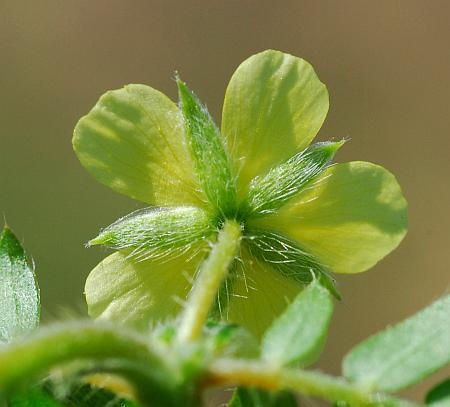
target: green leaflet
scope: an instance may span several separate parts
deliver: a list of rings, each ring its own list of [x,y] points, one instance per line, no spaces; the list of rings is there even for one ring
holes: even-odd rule
[[[365,340],[356,346],[345,358],[343,364],[343,371],[346,378],[361,385],[375,390],[396,391],[418,382],[450,362],[450,295],[447,295],[411,317]]]
[[[328,290],[322,287],[316,279],[296,297],[279,318],[275,320],[266,332],[262,341],[262,357],[269,362],[279,365],[300,364],[304,366],[311,364],[316,360],[322,350],[333,311],[333,302]]]
[[[9,342],[13,339],[34,329],[39,322],[40,312],[40,302],[39,291],[34,272],[27,262],[26,254],[20,243],[9,228],[6,225],[0,235],[0,342]]]
[[[182,251],[207,238],[216,230],[207,213],[199,208],[191,207],[148,208],[134,212],[120,219],[105,229],[95,238],[90,241],[89,245],[103,244],[117,250],[131,250],[131,256],[139,261],[162,256],[174,255],[174,250],[180,249]]]
[[[315,277],[321,281],[322,285],[328,289],[337,299],[341,298],[339,293],[336,288],[334,280],[327,271],[325,266],[313,255],[306,250],[302,249],[297,243],[280,234],[272,232],[249,227],[246,231],[246,236],[245,243],[251,255],[260,260],[271,265],[276,270],[285,277],[290,278],[304,285],[311,283]]]
[[[426,396],[426,402],[427,406],[436,407],[450,407],[450,378],[447,379],[440,383],[430,390]]]
[[[340,142],[325,142],[312,145],[287,160],[281,164],[273,168],[265,175],[256,177],[251,181],[248,194],[243,204],[245,209],[242,210],[250,217],[260,216],[274,212],[307,185],[328,166],[337,150],[344,144],[344,140]]]
[[[178,78],[177,80],[181,110],[184,116],[186,135],[195,164],[197,175],[207,197],[210,202],[220,215],[229,216],[233,216],[236,210],[236,192],[235,181],[232,175],[229,159],[222,143],[219,130],[213,120],[206,108],[201,103],[194,93]]]
[[[254,388],[248,388],[238,387],[235,391],[231,400],[228,406],[231,407],[297,407],[297,402],[294,395],[286,391],[278,392],[270,392]]]

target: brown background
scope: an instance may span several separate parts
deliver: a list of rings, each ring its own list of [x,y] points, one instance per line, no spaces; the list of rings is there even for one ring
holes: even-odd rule
[[[62,308],[84,315],[82,291],[86,274],[106,254],[100,249],[83,249],[83,243],[101,228],[141,205],[96,183],[81,167],[71,149],[71,134],[77,119],[89,110],[103,91],[131,83],[147,83],[176,98],[173,71],[178,70],[208,105],[218,120],[225,87],[236,66],[249,55],[268,48],[280,49],[309,60],[330,90],[331,110],[319,137],[323,139],[347,137],[352,139],[339,154],[338,161],[364,160],[380,163],[396,174],[409,201],[410,232],[400,248],[369,272],[356,276],[338,277],[344,299],[337,307],[326,351],[321,359],[320,368],[338,374],[341,358],[351,346],[369,334],[412,313],[446,292],[449,285],[449,267],[450,194],[449,185],[450,1],[189,1],[48,0],[36,1],[0,0],[0,209],[34,258],[41,285],[45,320],[61,317]],[[420,399],[423,386],[407,393]]]

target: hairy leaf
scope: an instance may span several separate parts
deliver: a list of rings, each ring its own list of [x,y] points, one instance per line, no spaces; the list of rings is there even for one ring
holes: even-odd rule
[[[447,295],[411,317],[365,340],[354,348],[344,359],[343,368],[344,374],[348,379],[357,383],[377,390],[396,391],[418,382],[450,362],[450,295]]]
[[[314,362],[322,350],[333,311],[333,302],[328,290],[322,287],[316,279],[305,289],[296,298],[287,308],[279,318],[275,320],[266,332],[262,341],[262,357],[269,362],[280,365],[299,364],[305,366]]]
[[[9,228],[6,225],[0,236],[0,341],[7,342],[34,329],[39,322],[40,310],[40,300],[38,287],[33,269],[28,265],[26,254],[20,243]]]

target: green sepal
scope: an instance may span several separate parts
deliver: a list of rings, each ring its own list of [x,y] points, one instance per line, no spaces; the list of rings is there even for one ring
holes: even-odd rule
[[[321,284],[329,290],[337,299],[342,299],[335,285],[335,281],[328,272],[326,266],[321,263],[318,258],[308,251],[302,248],[294,241],[278,233],[250,227],[246,229],[245,239],[244,242],[251,255],[260,260],[271,265],[276,270],[285,277],[292,279],[304,285],[310,284],[315,278],[320,280]]]
[[[411,317],[365,340],[352,349],[343,362],[343,371],[346,378],[360,385],[371,389],[391,392],[402,389],[422,380],[441,368],[450,363],[450,349],[449,345],[450,333],[450,295],[447,295]]]
[[[39,322],[40,314],[40,298],[38,286],[33,268],[28,265],[26,253],[20,243],[9,228],[6,225],[0,235],[0,342],[9,342],[19,336],[27,333],[34,329]]]
[[[141,260],[174,254],[177,249],[185,250],[189,246],[209,237],[216,229],[207,213],[199,208],[191,207],[169,207],[163,208],[151,207],[134,212],[120,219],[106,228],[95,238],[89,241],[88,245],[105,245],[116,250],[131,250],[131,256]]]
[[[179,92],[180,108],[183,113],[187,140],[193,157],[198,178],[203,189],[209,201],[219,214],[225,216],[234,216],[236,209],[236,189],[235,180],[232,174],[230,162],[223,144],[221,138],[219,130],[205,106],[201,103],[195,94],[188,88],[184,82],[177,78],[177,83]]]
[[[256,177],[251,181],[248,194],[243,203],[242,211],[246,217],[253,217],[266,215],[274,212],[288,201],[325,170],[330,163],[338,149],[346,142],[344,140],[339,142],[323,142],[314,144],[277,166],[273,168],[265,175]]]
[[[307,288],[303,290],[281,315],[278,319],[275,320],[263,336],[262,345],[262,358],[271,363],[278,365],[285,365],[300,364],[304,367],[314,362],[322,352],[333,310],[333,300],[327,289],[323,288],[316,279]]]
[[[441,382],[434,387],[427,393],[425,401],[427,406],[434,407],[450,407],[450,378],[448,378],[442,382]]]
[[[286,391],[276,392],[270,392],[256,388],[250,388],[238,387],[235,391],[227,407],[297,407],[298,405],[295,396],[291,393]]]

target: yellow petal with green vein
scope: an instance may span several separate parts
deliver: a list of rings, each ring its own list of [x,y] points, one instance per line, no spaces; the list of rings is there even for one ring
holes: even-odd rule
[[[193,165],[185,142],[182,116],[178,108],[170,99],[160,92],[145,85],[128,85],[121,89],[105,93],[90,112],[80,120],[75,128],[73,142],[75,152],[83,165],[97,180],[118,192],[153,205],[168,205],[187,204],[201,205],[202,198],[199,194],[199,187],[194,174]]]
[[[313,254],[335,273],[357,273],[367,270],[396,248],[407,232],[407,203],[402,194],[399,184],[393,175],[381,166],[366,162],[351,162],[332,166],[319,176],[313,184],[293,198],[291,202],[279,210],[277,214],[253,221],[257,226],[279,231],[296,240]]]
[[[130,324],[140,328],[148,328],[153,321],[159,321],[176,315],[181,309],[181,302],[186,300],[187,295],[191,287],[191,280],[206,252],[205,243],[186,253],[171,254],[166,257],[141,261],[134,260],[122,252],[117,252],[104,259],[88,276],[85,287],[85,292],[89,315],[96,318],[106,319]]]
[[[264,174],[272,167],[287,159],[308,146],[319,130],[327,114],[329,103],[327,90],[324,84],[320,82],[311,65],[302,59],[277,51],[268,50],[250,57],[240,65],[232,77],[226,91],[222,117],[222,133],[226,139],[230,153],[239,176],[238,181],[239,193],[242,197],[251,179],[257,175]]]
[[[245,327],[255,335],[260,338],[264,332],[275,318],[279,316],[286,307],[301,290],[304,286],[292,279],[285,277],[279,272],[274,270],[269,264],[265,264],[257,260],[248,253],[244,248],[241,253],[239,263],[234,271],[235,275],[228,287],[229,304],[228,309],[222,312],[222,317]]]

